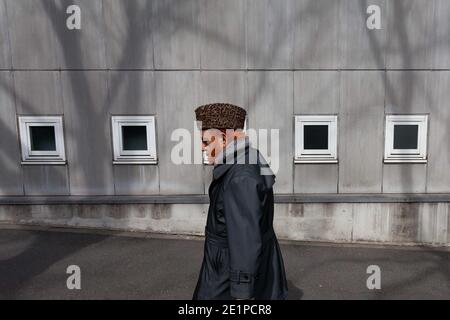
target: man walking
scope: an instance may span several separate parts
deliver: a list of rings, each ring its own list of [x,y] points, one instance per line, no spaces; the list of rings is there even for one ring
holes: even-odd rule
[[[273,216],[274,212],[273,187],[275,176],[258,150],[251,147],[248,139],[242,131],[247,111],[235,105],[223,103],[215,103],[198,107],[195,111],[197,121],[201,122],[203,149],[207,153],[209,161],[214,164],[213,179],[209,187],[209,195],[210,203],[205,231],[204,257],[193,299],[286,299],[288,290],[283,260],[279,245],[273,229]]]

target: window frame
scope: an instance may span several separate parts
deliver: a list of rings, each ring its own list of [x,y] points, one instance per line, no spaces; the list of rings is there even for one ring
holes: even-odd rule
[[[154,115],[132,116],[127,116],[122,115],[118,116],[111,116],[113,147],[113,164],[157,164],[156,130],[156,120]],[[147,150],[124,150],[123,145],[122,126],[141,126],[145,124],[147,137]]]
[[[337,152],[337,127],[338,115],[296,115],[294,118],[295,125],[294,126],[294,142],[295,146],[294,163],[338,163]],[[320,150],[304,149],[304,125],[328,125],[328,149]]]
[[[27,165],[30,164],[42,165],[51,164],[57,165],[58,164],[66,164],[66,160],[64,139],[63,120],[63,116],[33,116],[19,115],[18,118],[19,134],[22,159],[21,164]],[[51,126],[54,128],[55,140],[55,151],[33,151],[31,147],[31,127],[36,127],[38,126]]]
[[[414,114],[406,115],[390,114],[385,116],[385,144],[384,163],[427,163],[427,148],[428,126],[428,114]],[[418,125],[418,134],[417,149],[394,149],[394,125]]]

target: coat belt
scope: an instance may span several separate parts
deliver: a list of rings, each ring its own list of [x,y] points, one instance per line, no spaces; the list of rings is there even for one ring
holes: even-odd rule
[[[205,237],[207,242],[215,246],[223,248],[228,248],[228,239],[227,237],[223,237],[213,233],[207,230],[206,226],[205,228]],[[262,238],[262,242],[263,244],[272,239],[274,235],[274,230],[271,228],[263,234]]]

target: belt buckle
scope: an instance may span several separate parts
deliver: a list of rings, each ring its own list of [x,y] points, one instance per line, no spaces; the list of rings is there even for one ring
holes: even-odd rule
[[[238,282],[237,283],[237,284],[244,283],[250,283],[251,281],[251,274],[247,272],[243,272],[240,270],[238,270],[232,273],[233,274],[237,276],[234,281]]]

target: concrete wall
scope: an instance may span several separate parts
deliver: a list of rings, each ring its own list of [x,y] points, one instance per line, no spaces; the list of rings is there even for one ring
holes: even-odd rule
[[[291,240],[337,242],[368,242],[390,244],[423,244],[439,246],[450,246],[450,203],[375,203],[302,203],[276,204],[275,208],[277,216],[273,225],[278,238]],[[139,231],[178,234],[191,234],[202,235],[208,209],[208,204],[80,204],[60,205],[36,204],[34,205],[0,205],[0,222],[6,223],[72,227]]]
[[[211,177],[211,168],[198,165],[175,165],[170,162],[171,131],[182,126],[192,131],[194,116],[193,111],[197,105],[219,100],[239,104],[248,110],[248,127],[280,129],[281,147],[280,165],[275,190],[278,194],[333,194],[450,193],[450,145],[444,142],[450,134],[450,40],[450,1],[443,0],[159,0],[0,0],[0,196],[153,195],[206,194]],[[64,166],[21,166],[16,115],[63,114],[68,164]],[[112,165],[110,116],[114,114],[154,114],[156,118],[158,165]],[[384,118],[387,113],[429,113],[428,160],[427,164],[383,164]],[[338,164],[293,164],[293,117],[297,114],[338,114]],[[66,7],[75,3],[81,7],[82,30],[66,29]],[[366,9],[372,3],[381,7],[382,30],[367,30],[366,25]]]

